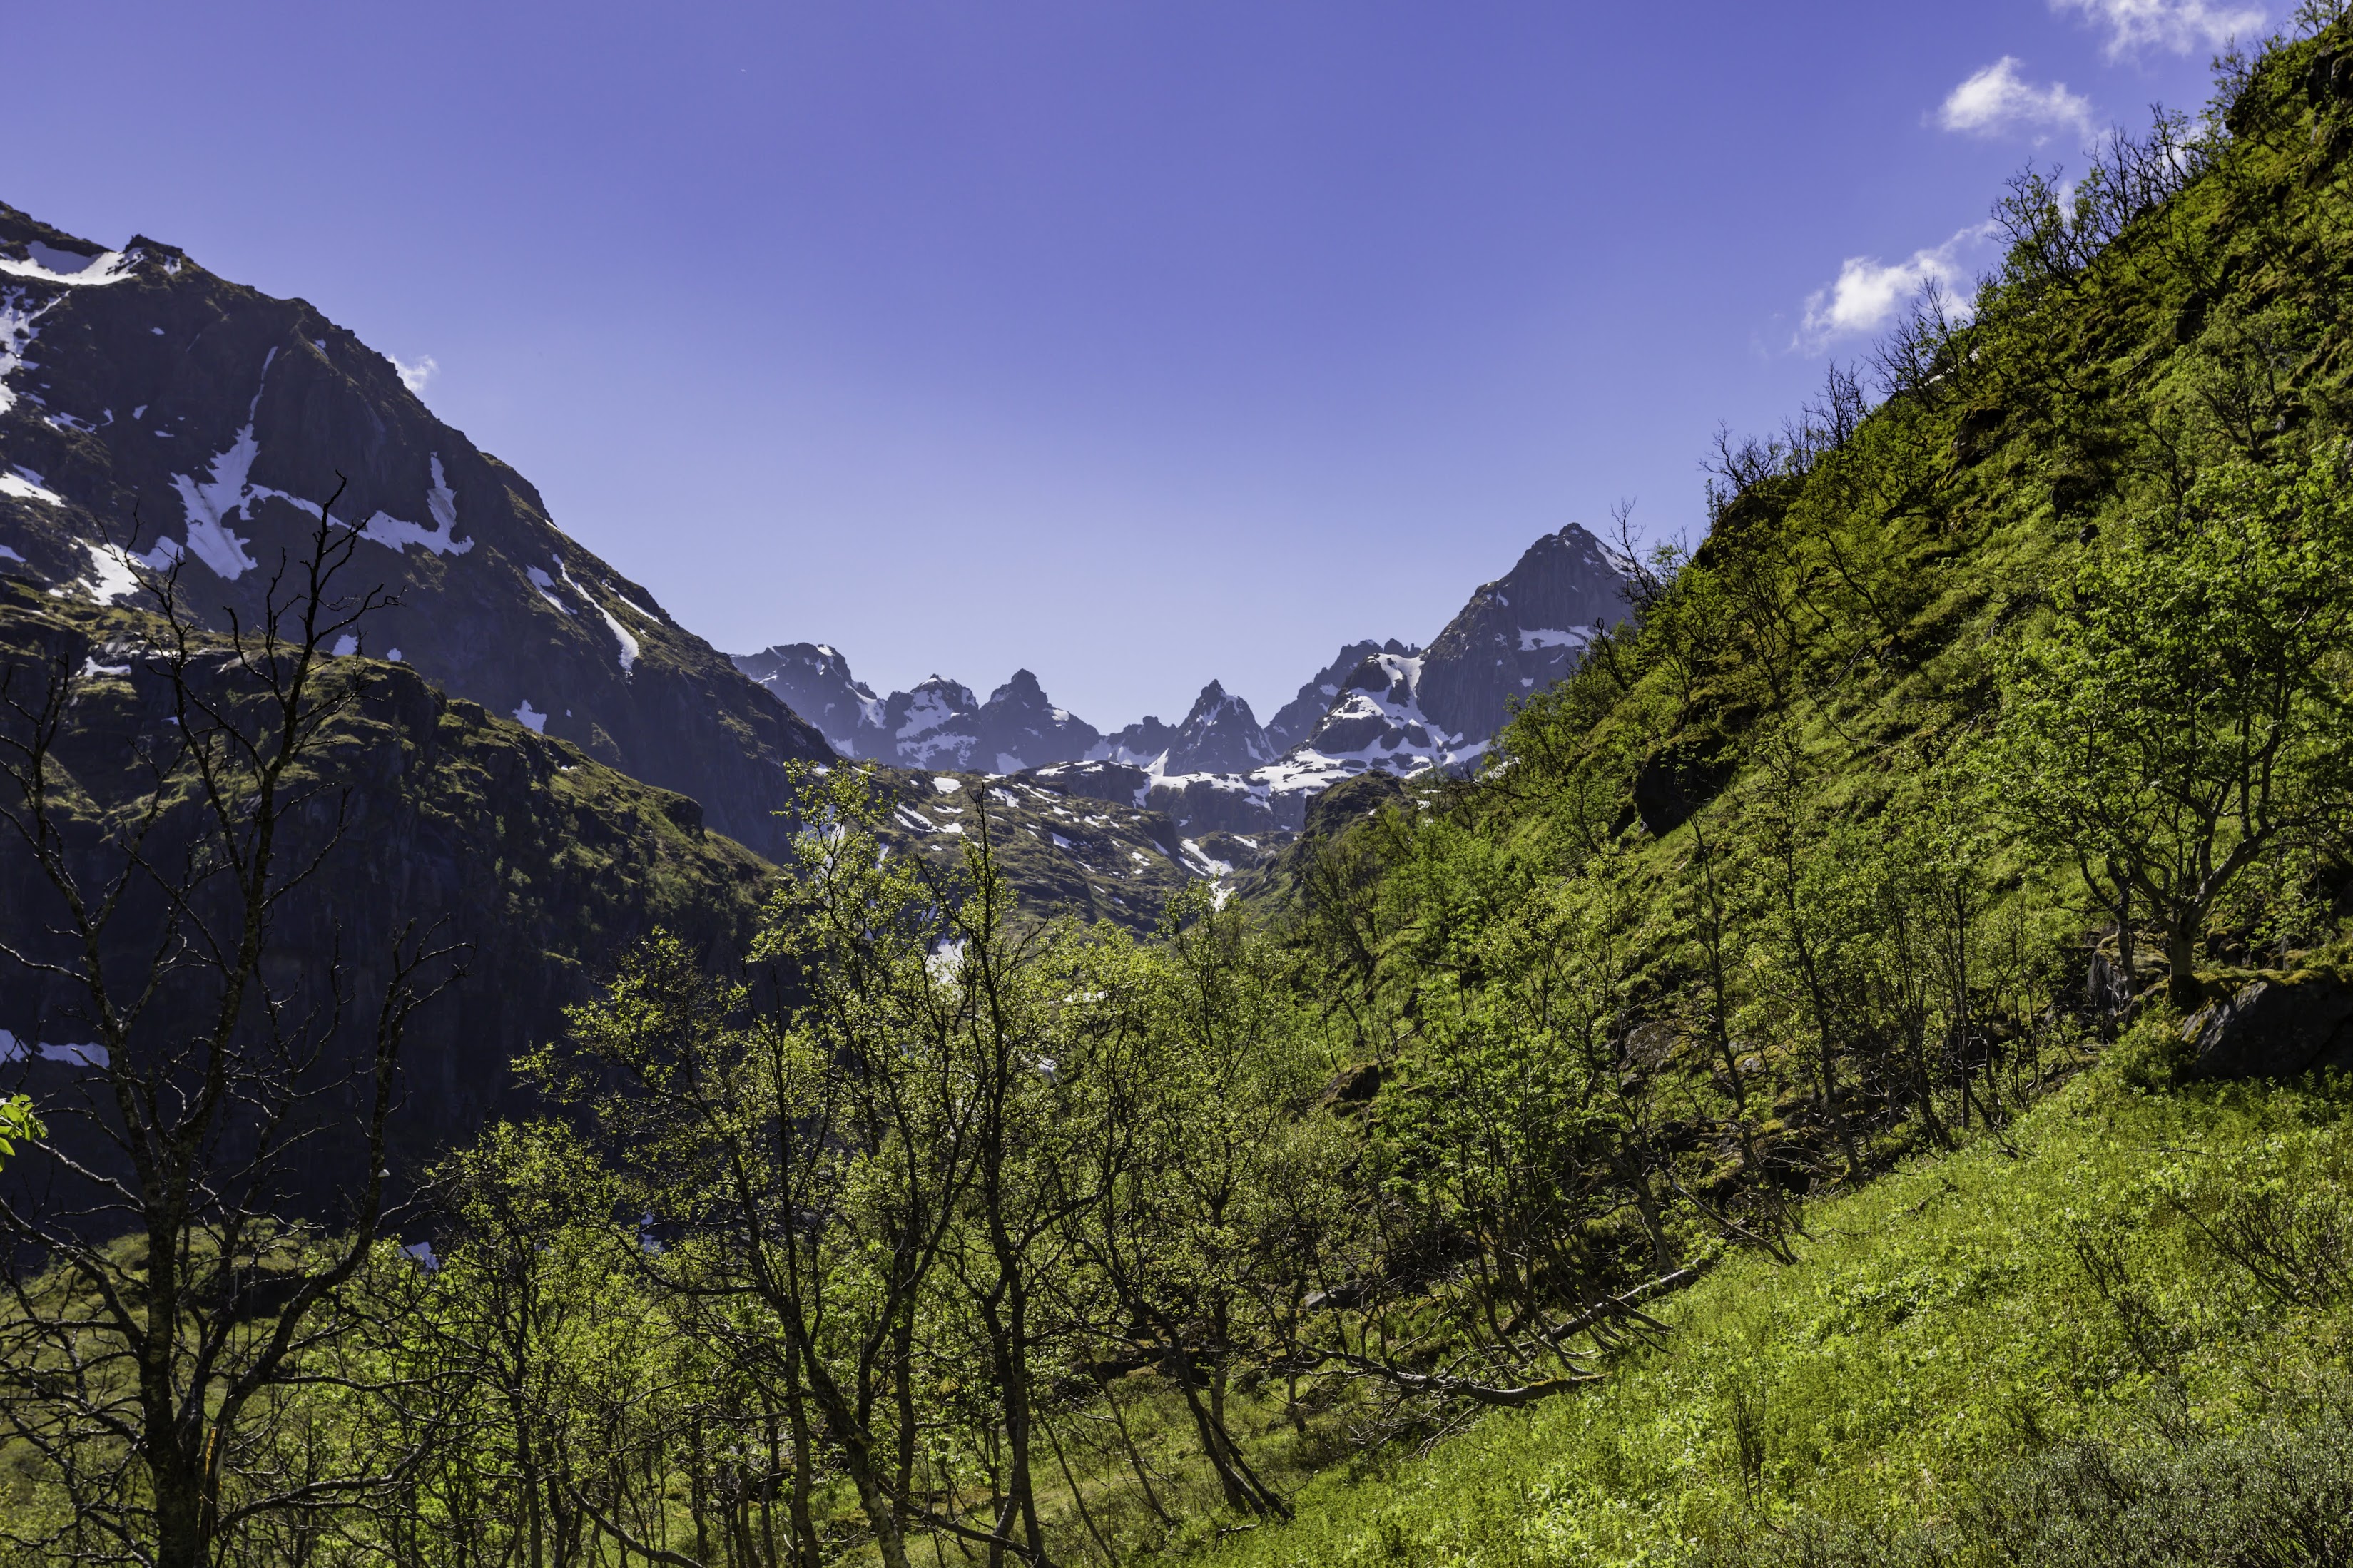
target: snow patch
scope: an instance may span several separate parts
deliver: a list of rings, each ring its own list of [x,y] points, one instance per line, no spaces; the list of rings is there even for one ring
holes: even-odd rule
[[[104,1067],[109,1064],[109,1052],[99,1044],[57,1044],[40,1043],[20,1037],[6,1029],[0,1029],[0,1063],[22,1061],[30,1058],[82,1065]]]
[[[341,658],[351,657],[358,653],[360,649],[359,640],[356,636],[347,633],[339,637],[332,651],[333,657]]]
[[[102,287],[121,281],[132,276],[141,253],[109,250],[90,256],[54,247],[38,241],[27,241],[28,259],[19,261],[0,255],[0,272],[44,283],[71,287]]]
[[[638,641],[628,630],[599,600],[586,592],[569,574],[567,567],[559,560],[556,566],[566,585],[597,611],[616,637],[618,647],[619,667],[625,674],[630,674],[639,652]]]
[[[527,697],[512,715],[515,720],[535,733],[543,733],[547,714],[535,710]]]
[[[441,460],[436,453],[428,458],[432,482],[426,493],[426,506],[434,524],[430,528],[376,510],[360,529],[363,537],[398,552],[414,543],[438,555],[467,553],[473,547],[474,540],[457,541],[453,535],[457,521],[455,492],[448,483]],[[315,517],[317,507],[296,501]]]
[[[646,620],[658,622],[664,618],[655,612],[638,604],[615,589],[607,581],[605,584],[607,593],[614,598]]]
[[[54,505],[65,505],[63,497],[41,486],[41,474],[17,466],[10,471],[0,471],[0,495],[26,500],[37,500]]]
[[[259,498],[249,483],[250,469],[259,452],[250,416],[229,448],[213,458],[207,468],[208,479],[199,484],[191,475],[176,474],[170,478],[183,502],[188,551],[222,578],[232,581],[258,564],[245,551],[246,541],[227,527],[227,518],[243,513],[249,501]]]
[[[621,622],[601,604],[597,604],[596,608],[618,643],[618,665],[625,674],[631,674],[640,648],[638,640]]]
[[[959,793],[963,787],[962,781],[953,778],[934,776],[932,781],[935,792],[941,795],[954,795]]]
[[[536,566],[525,568],[525,574],[541,597],[560,613],[569,616],[574,612],[553,595],[554,579],[545,571]]]
[[[0,544],[0,560],[10,560],[21,563],[25,561],[24,557],[13,549],[4,544]]]
[[[138,569],[163,570],[179,552],[166,541],[144,558],[116,543],[95,544],[83,542],[91,560],[90,574],[71,585],[84,590],[97,602],[110,605],[142,589]],[[56,596],[63,596],[67,590],[51,590]]]
[[[1589,639],[1590,628],[1566,630],[1545,628],[1522,628],[1519,634],[1519,650],[1524,653],[1552,647],[1583,647]]]
[[[27,364],[22,356],[24,348],[38,335],[32,324],[55,300],[35,308],[24,306],[22,291],[13,290],[0,297],[0,414],[7,413],[17,396],[6,384],[6,378]]]

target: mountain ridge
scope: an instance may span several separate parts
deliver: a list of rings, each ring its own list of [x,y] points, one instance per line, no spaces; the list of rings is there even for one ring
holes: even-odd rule
[[[662,611],[652,595],[562,532],[531,482],[425,408],[388,361],[303,300],[279,300],[212,274],[177,247],[142,236],[111,251],[0,205],[0,570],[51,594],[98,603],[145,603],[132,569],[180,563],[189,603],[210,627],[255,617],[274,561],[334,494],[333,516],[364,540],[364,568],[396,596],[367,645],[459,696],[575,745],[599,761],[701,801],[713,826],[772,858],[786,842],[777,813],[788,803],[783,763],[831,757],[821,732],[759,691],[731,662]]]
[[[783,644],[733,659],[741,670],[819,727],[838,751],[916,767],[952,764],[1005,774],[1039,773],[1058,786],[1166,811],[1182,826],[1246,833],[1299,828],[1308,795],[1369,769],[1403,776],[1473,765],[1517,704],[1573,671],[1596,626],[1615,626],[1628,612],[1626,564],[1579,523],[1540,536],[1504,575],[1480,585],[1427,648],[1393,638],[1349,643],[1262,726],[1247,702],[1212,678],[1178,724],[1149,715],[1108,734],[1051,703],[1027,668],[982,703],[965,686],[935,675],[911,690],[878,699],[831,644]]]

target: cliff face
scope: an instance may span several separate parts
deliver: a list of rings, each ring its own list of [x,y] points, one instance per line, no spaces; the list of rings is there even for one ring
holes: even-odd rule
[[[354,574],[396,595],[357,650],[410,667],[443,689],[631,774],[700,800],[712,826],[770,855],[781,851],[782,763],[831,755],[821,735],[664,613],[652,596],[563,534],[529,481],[433,416],[404,384],[395,365],[304,301],[271,298],[215,276],[172,247],[142,238],[109,252],[0,206],[0,573],[85,603],[137,603],[131,558],[156,567],[179,561],[189,605],[211,626],[254,622],[278,563],[341,484],[332,516],[364,540]]]

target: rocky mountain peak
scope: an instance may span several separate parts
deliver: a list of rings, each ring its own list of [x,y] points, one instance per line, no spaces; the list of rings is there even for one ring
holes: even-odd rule
[[[1572,523],[1535,542],[1505,576],[1482,585],[1429,648],[1419,685],[1419,706],[1432,722],[1470,742],[1483,742],[1505,722],[1513,700],[1550,686],[1576,667],[1596,626],[1614,625],[1628,613],[1624,574],[1599,540],[1580,525]]]
[[[1165,755],[1159,771],[1172,774],[1243,773],[1273,761],[1280,753],[1258,722],[1246,700],[1228,692],[1213,679],[1201,691]]]

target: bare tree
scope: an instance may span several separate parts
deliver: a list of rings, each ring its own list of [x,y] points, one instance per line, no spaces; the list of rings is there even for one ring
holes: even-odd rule
[[[313,890],[345,838],[350,800],[325,752],[372,683],[365,664],[332,654],[387,596],[343,589],[359,535],[331,517],[339,485],[296,557],[282,552],[252,626],[230,613],[225,635],[201,631],[179,582],[183,555],[138,575],[153,616],[16,616],[37,651],[0,671],[0,823],[18,868],[1,958],[70,1042],[17,1041],[11,1068],[47,1119],[52,1135],[14,1163],[0,1194],[0,1434],[27,1446],[71,1506],[68,1518],[0,1521],[0,1538],[57,1557],[199,1568],[251,1521],[336,1508],[379,1479],[354,1463],[290,1462],[273,1417],[292,1385],[332,1377],[321,1359],[352,1321],[341,1293],[376,1242],[387,1208],[386,1141],[402,1041],[412,1015],[458,977],[457,953],[411,923],[367,956],[347,953],[339,924],[320,934]]]

